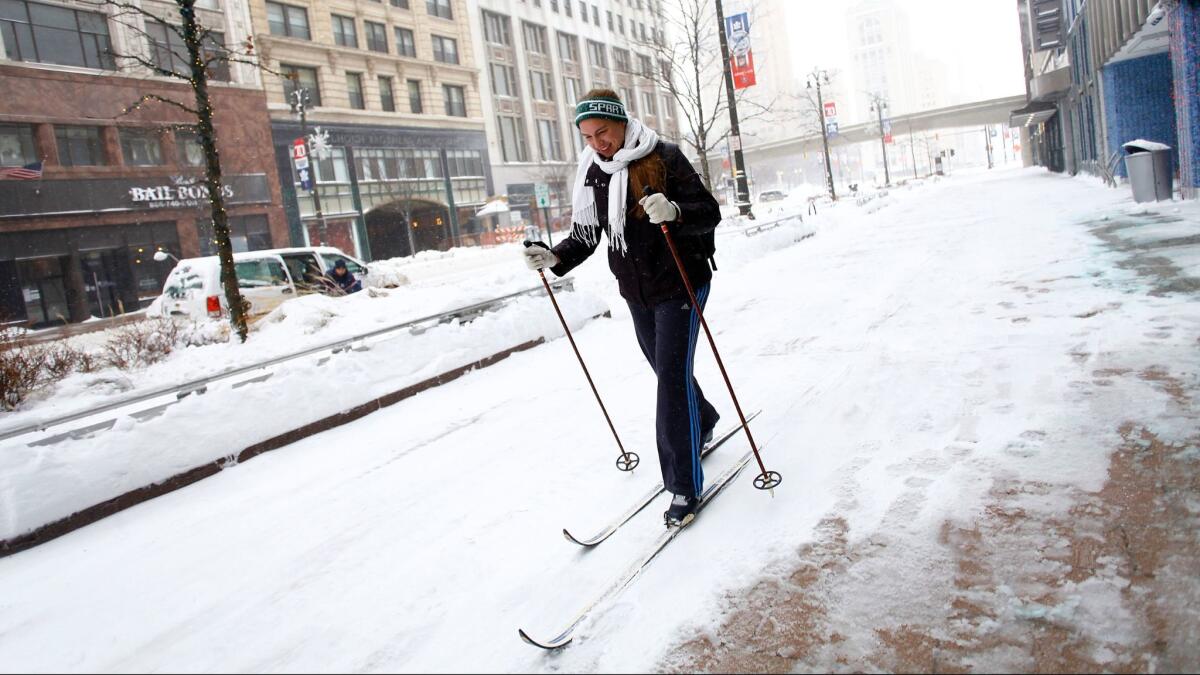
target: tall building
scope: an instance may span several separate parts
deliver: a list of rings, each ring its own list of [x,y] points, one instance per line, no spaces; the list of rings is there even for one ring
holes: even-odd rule
[[[282,179],[283,203],[295,243],[314,244],[321,240],[367,258],[386,258],[477,242],[480,234],[475,214],[491,191],[488,150],[480,102],[480,78],[466,0],[248,0],[259,53],[272,69],[291,78],[264,75],[277,165]],[[318,216],[312,194],[301,185],[290,156],[293,143],[302,136],[301,124],[291,105],[297,88],[308,92],[307,130],[311,135],[317,126],[328,135],[329,156],[315,160],[316,183],[324,224]]]
[[[203,158],[194,126],[196,118],[171,105],[142,98],[155,95],[194,107],[192,87],[163,73],[188,73],[186,51],[174,27],[180,23],[177,5],[144,0],[139,6],[155,18],[119,10],[117,4],[19,0],[5,0],[0,15],[0,238],[0,314],[4,321],[35,327],[113,316],[140,309],[160,294],[174,261],[156,262],[152,257],[158,249],[180,258],[214,253],[209,200],[201,182]],[[279,180],[271,156],[271,135],[259,73],[253,66],[217,61],[210,68],[210,89],[226,186],[225,195],[235,251],[286,245],[290,237],[280,204]],[[199,0],[196,17],[213,32],[207,45],[243,45],[252,34],[245,0]],[[142,100],[144,104],[127,113],[122,112]]]
[[[905,114],[920,110],[909,30],[909,16],[894,0],[861,0],[847,9],[847,22],[849,54],[851,66],[849,100],[841,102],[839,114],[846,123],[870,119],[872,94],[877,94],[887,101],[891,115]]]
[[[567,218],[577,156],[584,144],[574,124],[574,107],[582,93],[597,87],[611,88],[619,94],[629,111],[669,140],[679,138],[676,105],[656,83],[660,65],[656,58],[656,45],[663,45],[664,35],[660,0],[469,0],[468,5],[474,36],[474,49],[480,56],[483,116],[488,130],[490,160],[497,193],[507,194],[510,208],[522,214],[533,210],[536,183],[549,185],[551,206],[546,210],[557,228],[570,227]],[[535,210],[531,220],[540,221],[543,215]]]

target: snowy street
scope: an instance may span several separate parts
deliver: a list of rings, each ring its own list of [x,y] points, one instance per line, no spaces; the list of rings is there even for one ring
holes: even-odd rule
[[[564,299],[578,344],[625,444],[644,460],[631,476],[613,468],[618,450],[546,299],[529,297],[477,324],[375,351],[317,378],[316,394],[362,375],[362,396],[427,373],[426,366],[543,334],[556,339],[344,426],[309,438],[0,561],[0,672],[229,671],[579,672],[863,670],[1196,670],[1200,629],[1200,410],[1200,206],[1194,202],[1142,205],[1094,180],[1010,167],[900,189],[861,207],[848,200],[809,221],[817,235],[792,223],[755,235],[720,236],[707,316],[745,411],[763,410],[752,426],[767,466],[784,476],[773,497],[753,489],[754,463],[614,602],[600,606],[567,649],[551,655],[521,642],[516,630],[552,637],[661,533],[663,497],[594,551],[564,542],[561,528],[590,535],[656,483],[653,374],[639,353],[629,315],[600,254],[575,272],[577,292]],[[125,443],[147,457],[169,452],[220,457],[245,424],[288,428],[287,406],[314,373],[301,370],[291,395],[248,392],[222,425],[204,400],[102,441],[105,448]],[[428,262],[414,278],[474,282],[498,292],[536,284],[513,246],[464,270]],[[696,355],[697,376],[728,427],[737,417],[704,340]],[[414,316],[452,304],[449,290],[429,290],[415,306],[399,290],[386,302]],[[740,435],[705,461],[705,475],[715,476],[749,448]],[[22,487],[0,476],[0,509],[13,509]],[[21,470],[55,465],[53,445],[22,461]],[[61,490],[76,490],[86,479],[60,466]],[[324,404],[354,405],[343,391]],[[613,318],[584,321],[607,308]]]

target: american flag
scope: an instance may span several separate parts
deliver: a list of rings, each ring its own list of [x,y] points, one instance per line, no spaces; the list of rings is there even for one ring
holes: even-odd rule
[[[43,162],[39,161],[20,167],[12,167],[0,168],[0,179],[16,179],[23,180],[40,179],[42,175]]]

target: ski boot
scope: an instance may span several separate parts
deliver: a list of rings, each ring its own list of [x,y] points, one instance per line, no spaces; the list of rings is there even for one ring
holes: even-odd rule
[[[677,527],[681,528],[693,521],[700,504],[700,499],[697,497],[692,497],[684,495],[674,495],[673,499],[669,508],[664,514],[664,518],[665,524],[669,527]]]

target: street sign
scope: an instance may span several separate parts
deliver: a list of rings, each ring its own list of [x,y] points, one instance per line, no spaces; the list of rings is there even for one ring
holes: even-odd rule
[[[838,134],[838,123],[835,121],[826,121],[826,133],[830,136],[834,136]]]
[[[834,101],[829,101],[824,103],[824,117],[828,120],[836,120],[837,116],[836,105]]]
[[[535,186],[535,194],[537,202],[537,206],[541,208],[545,208],[550,206],[550,196],[549,185],[542,183],[537,183]]]
[[[293,161],[297,175],[303,189],[312,191],[313,187],[313,182],[305,139],[301,138],[296,138],[293,143],[292,154]]]
[[[736,152],[742,149],[741,140],[740,135],[731,135],[729,141],[729,145],[731,150]]]

